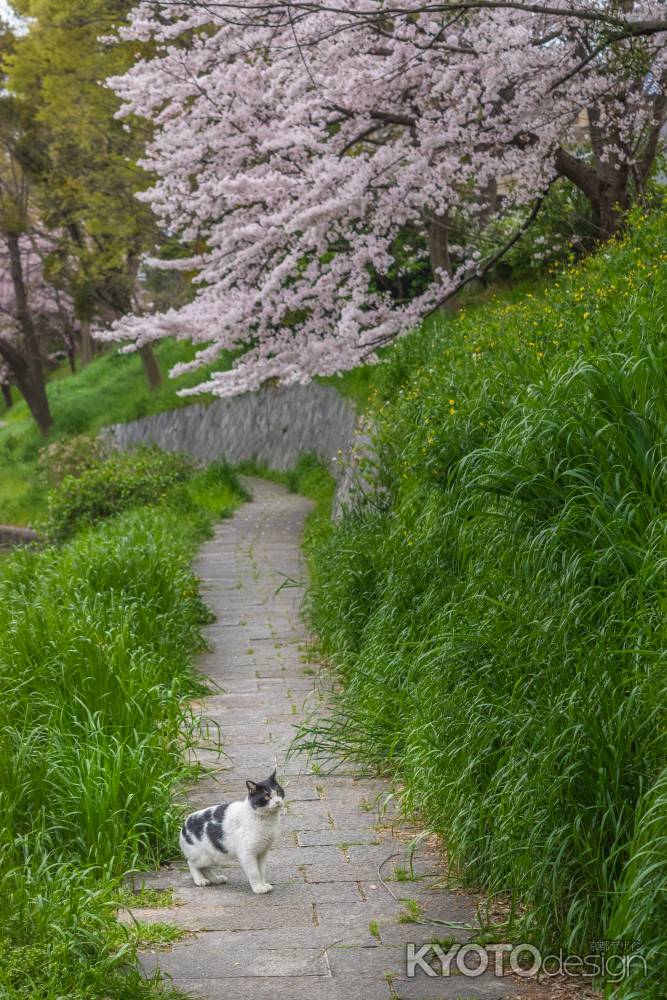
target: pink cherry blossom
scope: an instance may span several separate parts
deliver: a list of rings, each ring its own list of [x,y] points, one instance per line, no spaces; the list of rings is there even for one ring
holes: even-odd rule
[[[54,248],[55,241],[54,235],[35,227],[22,234],[19,238],[22,271],[30,309],[38,334],[57,333],[74,329],[77,323],[72,299],[67,292],[58,288],[48,281],[44,273],[44,260]],[[8,341],[14,340],[21,335],[16,316],[15,290],[11,277],[8,248],[0,236],[0,337]]]
[[[562,15],[562,9],[610,11],[629,22],[664,15],[664,2],[649,0],[620,4],[546,0],[542,14],[510,7],[448,12],[407,0],[393,16],[369,0],[341,0],[331,5],[246,1],[240,4],[138,3],[122,36],[153,44],[152,55],[110,83],[123,100],[123,114],[145,117],[154,128],[144,164],[157,180],[143,195],[165,227],[198,249],[189,258],[156,265],[197,272],[197,298],[177,311],[128,316],[97,336],[135,348],[167,336],[191,338],[200,350],[194,362],[174,368],[173,376],[211,362],[224,350],[243,350],[232,370],[218,373],[189,393],[205,390],[224,396],[257,388],[270,378],[289,385],[377,359],[376,349],[409,331],[485,266],[484,228],[499,213],[525,221],[559,172],[569,178],[600,206],[603,232],[618,224],[614,213],[643,191],[667,113],[665,32],[619,41],[609,48],[594,21]],[[385,277],[395,264],[397,241],[407,232],[416,235],[400,264],[404,269],[431,261],[431,280],[413,298],[403,298]],[[457,217],[456,247],[448,246],[448,218]]]

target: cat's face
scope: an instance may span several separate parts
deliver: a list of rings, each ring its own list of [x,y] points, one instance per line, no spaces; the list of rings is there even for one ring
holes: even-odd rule
[[[276,779],[276,770],[267,779],[257,782],[250,780],[246,781],[248,792],[248,799],[253,809],[259,812],[264,811],[270,813],[278,811],[285,800],[285,791]]]

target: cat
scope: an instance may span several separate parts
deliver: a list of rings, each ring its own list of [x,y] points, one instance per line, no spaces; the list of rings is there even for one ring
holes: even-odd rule
[[[224,863],[226,857],[236,857],[249,881],[252,891],[257,894],[269,893],[273,887],[265,878],[267,855],[279,832],[281,807],[285,798],[285,791],[278,782],[275,769],[268,779],[261,781],[246,780],[248,794],[244,800],[221,804],[192,813],[186,819],[180,833],[180,845],[195,884],[201,887],[228,881],[223,875],[212,873],[211,867]]]

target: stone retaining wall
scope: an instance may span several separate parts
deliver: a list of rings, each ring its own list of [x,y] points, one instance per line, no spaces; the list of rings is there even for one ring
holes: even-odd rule
[[[340,476],[340,458],[348,454],[352,446],[357,416],[353,404],[338,394],[332,387],[311,383],[305,386],[273,387],[236,397],[217,400],[207,406],[199,404],[161,413],[125,424],[111,425],[103,433],[115,448],[125,449],[133,445],[153,443],[165,450],[183,452],[206,462],[222,458],[234,464],[246,460],[254,460],[278,471],[285,471],[293,467],[300,456],[306,453],[315,454],[329,467],[336,478]]]

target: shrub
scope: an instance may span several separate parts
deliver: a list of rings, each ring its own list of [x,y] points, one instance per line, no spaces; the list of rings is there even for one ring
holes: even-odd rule
[[[72,437],[57,439],[40,450],[39,458],[41,467],[50,486],[59,486],[68,475],[76,478],[108,457],[111,449],[102,437],[80,434]]]
[[[192,462],[184,456],[166,453],[154,448],[139,448],[127,453],[118,453],[82,472],[80,476],[66,476],[58,490],[49,494],[46,532],[51,541],[64,541],[82,527],[136,506],[161,502],[174,487],[185,482],[192,471]]]

